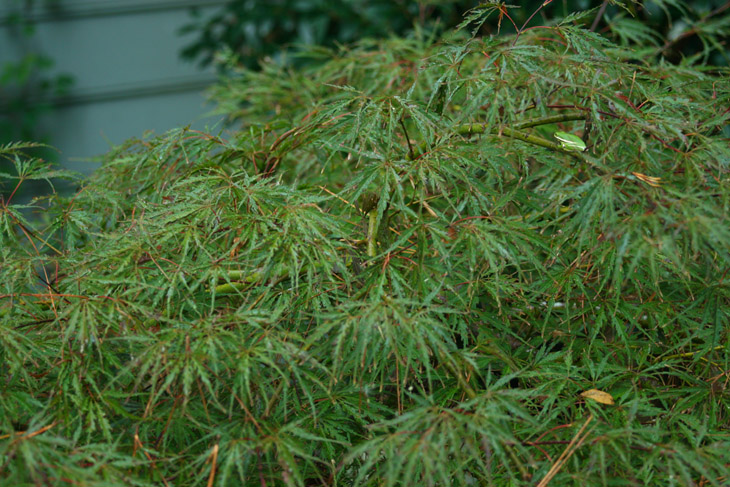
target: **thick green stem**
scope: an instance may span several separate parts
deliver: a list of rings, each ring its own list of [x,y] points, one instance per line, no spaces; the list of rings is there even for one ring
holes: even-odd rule
[[[264,278],[264,271],[258,270],[249,272],[238,270],[228,270],[225,274],[218,277],[218,280],[226,280],[227,282],[216,285],[214,288],[215,294],[230,294],[240,292],[257,283],[261,282]],[[344,268],[350,268],[353,264],[353,258],[349,255],[344,258],[343,266],[336,266],[333,268],[335,273],[340,273],[344,272]],[[269,282],[274,285],[290,277],[290,271],[285,269]],[[316,270],[323,267],[321,263],[315,265]]]
[[[553,150],[563,152],[570,152],[564,150],[560,145],[543,138],[505,127],[506,128],[502,128],[502,133],[507,136],[513,138],[526,142]]]
[[[570,121],[585,120],[587,115],[583,112],[570,112],[551,116],[530,119],[514,124],[514,128],[519,129],[529,128],[535,126],[566,122]]]
[[[487,125],[478,123],[469,123],[460,125],[455,128],[458,135],[466,136],[482,134],[501,135],[517,139],[555,151],[566,153],[578,159],[583,160],[583,158],[579,152],[565,150],[558,144],[538,136],[522,132],[518,129],[523,129],[543,125],[569,121],[582,120],[586,118],[586,114],[579,112],[572,112],[562,114],[539,118],[530,119],[520,122],[514,124],[514,128],[506,127],[495,127],[488,129]],[[421,144],[416,151],[409,151],[408,159],[412,160],[416,159],[426,152],[428,148],[427,144]]]
[[[216,294],[227,294],[239,292],[243,290],[262,279],[263,275],[260,271],[247,272],[238,270],[231,270],[226,272],[226,277],[230,282],[223,283],[218,285],[214,288]]]
[[[219,295],[222,294],[230,294],[243,291],[252,284],[249,282],[233,282],[229,283],[226,283],[215,286],[215,294]]]
[[[367,246],[367,255],[372,258],[376,256],[376,251],[377,217],[377,209],[372,209],[368,214],[368,219]]]
[[[214,289],[216,294],[228,294],[240,292],[253,285],[261,281],[264,277],[264,273],[260,270],[248,272],[237,270],[226,271],[225,278],[231,282],[228,282],[217,285]],[[285,269],[272,281],[275,283],[280,282],[289,277],[290,273]]]

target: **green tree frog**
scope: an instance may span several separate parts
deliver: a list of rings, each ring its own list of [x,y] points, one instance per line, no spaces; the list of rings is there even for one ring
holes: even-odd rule
[[[575,135],[560,131],[554,133],[554,137],[560,142],[560,145],[563,150],[568,151],[582,152],[586,150],[586,146],[584,141],[579,137]]]

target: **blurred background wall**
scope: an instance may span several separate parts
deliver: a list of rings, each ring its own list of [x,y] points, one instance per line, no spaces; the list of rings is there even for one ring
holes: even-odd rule
[[[3,135],[6,140],[43,140],[60,150],[57,160],[69,169],[87,173],[95,167],[88,159],[131,137],[141,137],[146,129],[160,134],[169,129],[190,124],[201,129],[216,123],[216,119],[207,116],[202,91],[216,80],[214,70],[181,59],[180,52],[189,40],[178,32],[190,19],[190,8],[197,7],[204,14],[226,3],[222,0],[69,0],[26,2],[13,0],[0,0],[0,111],[3,117]],[[34,86],[33,92],[24,92],[28,86]]]

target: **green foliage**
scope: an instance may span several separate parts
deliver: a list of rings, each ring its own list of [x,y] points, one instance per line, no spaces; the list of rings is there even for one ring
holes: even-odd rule
[[[235,52],[248,67],[256,67],[260,59],[266,56],[280,57],[288,49],[296,45],[332,45],[349,43],[367,37],[383,38],[393,34],[403,34],[413,27],[413,23],[447,26],[454,26],[460,21],[463,13],[477,3],[473,0],[268,0],[231,0],[218,11],[205,19],[197,8],[192,11],[193,21],[182,28],[181,34],[195,33],[198,37],[182,51],[182,57],[189,59],[201,58],[202,65],[210,64],[219,50],[226,49]]]
[[[462,15],[472,9],[480,19],[479,30],[483,35],[495,35],[501,32],[511,33],[536,23],[530,15],[538,9],[544,23],[558,22],[573,12],[587,9],[592,3],[585,0],[564,0],[557,2],[538,0],[519,2],[518,6],[500,2],[478,2],[474,0],[349,0],[326,1],[318,0],[230,0],[217,12],[206,18],[197,10],[193,10],[193,20],[180,31],[198,36],[181,53],[185,59],[199,59],[202,65],[210,64],[220,52],[234,53],[238,62],[249,68],[258,68],[261,59],[270,55],[279,61],[299,65],[314,61],[307,54],[307,46],[322,45],[331,47],[367,38],[382,38],[394,34],[402,35],[415,28],[439,32],[460,23]],[[622,2],[605,0],[599,7],[580,14],[580,22],[625,47],[629,46],[642,51],[643,55],[662,56],[675,63],[688,59],[728,66],[727,45],[730,40],[730,18],[727,14],[727,3],[723,0],[697,0],[690,2],[674,0],[657,0]],[[499,13],[488,18],[480,14],[486,10]],[[285,57],[285,52],[292,52],[295,56]]]
[[[0,476],[7,485],[289,485],[293,486],[508,485],[726,485],[730,418],[727,269],[730,264],[728,109],[730,81],[727,69],[660,62],[619,45],[570,21],[501,38],[465,35],[499,4],[476,11],[468,28],[438,40],[423,37],[370,41],[334,51],[318,49],[322,64],[299,72],[270,63],[259,72],[241,70],[216,89],[222,108],[241,128],[216,135],[182,129],[117,147],[77,194],[34,202],[40,223],[27,221],[27,209],[3,200],[0,224],[0,364],[4,386],[0,391]],[[4,146],[1,154],[17,163],[15,186],[24,179],[55,176],[42,162],[24,159],[23,146]],[[565,148],[552,137],[558,131],[582,137],[586,152]],[[603,404],[582,394],[593,389],[607,393],[615,404]]]

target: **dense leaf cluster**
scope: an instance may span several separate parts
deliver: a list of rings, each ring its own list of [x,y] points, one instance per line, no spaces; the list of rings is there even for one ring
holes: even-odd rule
[[[656,63],[575,24],[576,15],[554,26],[503,38],[468,37],[461,30],[447,39],[395,39],[319,54],[331,57],[317,69],[293,71],[267,64],[261,72],[242,71],[221,85],[216,96],[238,130],[214,135],[184,129],[128,143],[109,154],[104,166],[71,197],[35,202],[43,222],[30,221],[24,208],[4,200],[0,217],[0,378],[0,479],[7,485],[327,485],[722,485],[727,482],[730,414],[728,329],[730,244],[727,131],[730,84],[727,70]],[[55,176],[41,161],[25,159],[20,146],[5,146],[1,154],[16,162],[17,182]],[[582,136],[588,148],[582,153],[562,146],[551,135],[557,130]],[[486,6],[467,20],[470,29],[491,12]]]

